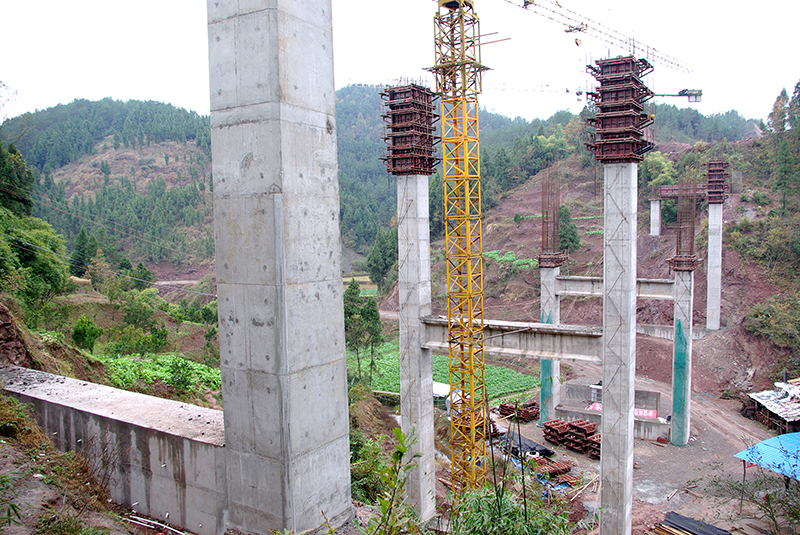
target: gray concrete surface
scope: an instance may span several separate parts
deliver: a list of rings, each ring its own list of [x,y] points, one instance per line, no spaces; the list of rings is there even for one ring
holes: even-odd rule
[[[0,372],[5,392],[31,406],[37,421],[61,451],[81,451],[97,473],[106,477],[112,500],[118,504],[200,535],[222,535],[225,530],[227,495],[225,441],[222,412],[23,368],[2,365]]]
[[[207,1],[219,331],[226,436],[229,526],[252,532],[316,529],[324,521],[321,511],[337,526],[351,515],[349,465],[348,415],[338,215],[339,210],[330,0],[225,2]]]
[[[723,203],[711,203],[707,206],[709,211],[707,277],[707,296],[706,329],[711,330],[720,330],[720,325],[722,254],[723,208]]]
[[[557,325],[537,323],[515,322],[484,319],[484,353],[488,355],[551,359],[599,363],[601,359],[602,343],[602,328],[593,326]],[[427,316],[421,319],[425,329],[423,345],[428,348],[446,350],[448,346],[447,318]]]
[[[556,293],[558,297],[603,297],[603,277],[568,276],[556,277]],[[640,299],[672,300],[674,296],[673,286],[675,281],[664,279],[636,279],[636,296]]]
[[[554,418],[556,413],[556,408],[561,402],[561,373],[559,360],[542,359],[540,366],[541,373],[540,377],[542,386],[540,390],[540,413],[539,422],[543,423]],[[545,267],[540,269],[541,288],[540,293],[540,313],[541,321],[556,325],[560,325],[560,306],[559,297],[556,293],[560,271],[560,267]]]
[[[684,446],[689,442],[691,428],[692,340],[692,331],[694,276],[694,271],[675,271],[674,330],[674,337],[672,386],[673,398],[671,443],[677,446]]]
[[[435,515],[435,459],[434,426],[432,396],[432,359],[430,349],[423,348],[421,317],[431,315],[431,289],[428,176],[416,175],[397,176],[398,252],[399,344],[401,404],[401,428],[408,437],[413,430],[416,440],[408,453],[419,456],[416,461],[417,466],[407,474],[406,487],[409,500],[414,506],[421,519],[426,521]]]
[[[650,199],[650,236],[659,236],[661,233],[661,199]]]
[[[604,168],[604,240],[603,365],[603,381],[600,519],[600,533],[604,535],[630,534],[632,525],[632,502],[635,370],[636,366],[636,281],[637,259],[637,163],[605,163]]]

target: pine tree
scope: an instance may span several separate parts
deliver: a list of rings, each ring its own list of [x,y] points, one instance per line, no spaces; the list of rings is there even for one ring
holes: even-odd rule
[[[87,269],[91,259],[96,251],[96,239],[94,242],[95,250],[91,251],[92,241],[90,236],[83,226],[81,226],[74,244],[70,264],[70,274],[77,277],[82,277]]]
[[[0,191],[0,207],[6,208],[18,216],[31,216],[33,204],[31,197],[35,180],[33,173],[28,169],[20,154],[12,143],[6,150],[0,142],[0,186],[5,191]]]

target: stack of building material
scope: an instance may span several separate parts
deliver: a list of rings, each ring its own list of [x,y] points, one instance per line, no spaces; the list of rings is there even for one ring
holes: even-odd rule
[[[560,419],[555,419],[543,423],[544,429],[543,433],[546,441],[559,445],[562,444],[566,437],[568,429],[568,424],[564,421]]]
[[[526,406],[527,405],[515,406],[514,404],[504,403],[499,406],[499,413],[504,416],[515,415],[521,421],[527,423],[539,417],[539,408],[537,404]]]
[[[532,460],[532,463],[535,463],[535,467],[536,473],[552,479],[558,476],[568,473],[575,464],[570,461],[557,461],[543,457],[539,457]]]
[[[590,445],[589,437],[594,435],[596,430],[597,424],[587,421],[589,420],[580,419],[569,422],[566,436],[562,443],[572,450],[581,453],[588,453]]]
[[[518,459],[526,459],[532,456],[551,457],[554,455],[554,451],[523,436],[515,433],[513,430],[509,430],[499,441],[500,446],[504,449],[505,452]]]
[[[588,438],[588,442],[589,448],[587,453],[590,458],[595,459],[600,459],[601,445],[601,435],[602,434],[598,433],[593,435]]]
[[[568,474],[564,474],[557,476],[556,481],[560,484],[564,483],[572,486],[576,485],[581,482],[581,477],[576,475]]]
[[[674,512],[668,512],[663,523],[654,526],[650,533],[654,535],[732,535],[729,531],[722,529],[698,520],[680,515]]]

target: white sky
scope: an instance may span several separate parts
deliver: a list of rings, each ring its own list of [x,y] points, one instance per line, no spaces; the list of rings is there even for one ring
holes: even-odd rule
[[[206,2],[202,0],[142,0],[123,2],[116,0],[35,0],[19,1],[0,0],[4,20],[0,34],[0,80],[16,92],[15,98],[0,111],[0,119],[82,98],[93,100],[105,98],[164,101],[208,115],[208,84]],[[693,70],[689,75],[655,62],[656,71],[646,81],[657,93],[673,93],[685,88],[704,90],[703,103],[692,105],[705,115],[735,109],[748,118],[765,118],[782,87],[791,94],[800,77],[795,27],[800,17],[800,3],[793,0],[765,0],[760,3],[732,3],[719,0],[675,0],[656,2],[625,0],[558,0],[563,7],[669,55]],[[510,37],[510,41],[483,46],[483,63],[493,69],[485,75],[480,105],[509,117],[546,118],[562,108],[577,113],[585,102],[578,102],[573,91],[592,85],[584,66],[593,59],[626,52],[591,36],[565,32],[561,25],[501,0],[474,0],[483,33],[499,32],[483,41]],[[336,88],[355,83],[381,84],[394,83],[400,78],[433,81],[424,68],[433,65],[433,21],[437,3],[431,0],[333,0]],[[687,100],[674,98],[666,101],[685,108]],[[552,0],[535,0],[556,10]]]

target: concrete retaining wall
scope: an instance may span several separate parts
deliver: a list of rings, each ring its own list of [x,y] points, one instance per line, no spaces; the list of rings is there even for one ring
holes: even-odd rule
[[[75,450],[84,452],[98,478],[106,480],[114,502],[144,514],[201,535],[221,535],[225,530],[227,495],[224,434],[222,412],[121,390],[23,368],[4,366],[0,370],[5,392],[33,407],[37,421],[51,437],[61,451]]]

